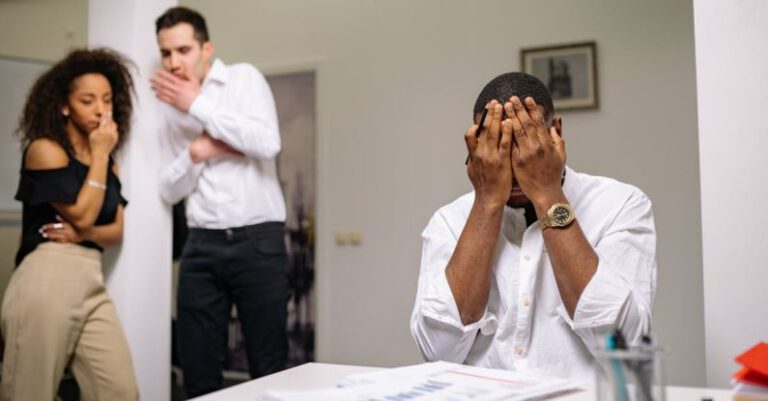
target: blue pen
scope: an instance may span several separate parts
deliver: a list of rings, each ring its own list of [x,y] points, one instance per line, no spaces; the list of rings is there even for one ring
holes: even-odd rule
[[[629,401],[629,396],[627,391],[626,382],[621,364],[619,360],[613,357],[609,359],[614,375],[614,388],[617,401]],[[626,344],[624,344],[623,337],[618,329],[613,333],[609,333],[606,338],[606,347],[608,351],[614,351],[621,348],[626,348]]]

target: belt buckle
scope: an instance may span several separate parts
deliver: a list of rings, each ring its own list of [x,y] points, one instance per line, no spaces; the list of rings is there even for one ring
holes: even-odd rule
[[[233,230],[228,228],[228,229],[225,230],[225,234],[227,239],[230,240],[232,239],[234,235],[234,231]]]

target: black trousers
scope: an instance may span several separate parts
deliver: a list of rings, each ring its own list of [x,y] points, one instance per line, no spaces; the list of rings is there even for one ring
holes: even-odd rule
[[[222,388],[222,363],[226,350],[229,317],[232,304],[236,306],[244,337],[250,375],[254,378],[279,371],[285,368],[288,347],[286,334],[287,300],[289,294],[286,250],[284,240],[284,224],[280,222],[269,222],[256,225],[223,230],[191,229],[182,254],[179,276],[177,307],[177,344],[187,397],[196,397]]]

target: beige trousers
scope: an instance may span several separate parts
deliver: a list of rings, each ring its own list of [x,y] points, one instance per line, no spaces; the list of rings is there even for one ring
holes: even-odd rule
[[[65,367],[69,366],[80,387],[82,400],[101,400],[105,401],[138,400],[138,392],[130,353],[113,305],[104,287],[100,252],[77,245],[48,242],[40,245],[25,258],[13,274],[3,299],[0,324],[5,342],[0,390],[0,399],[18,401],[54,401]]]

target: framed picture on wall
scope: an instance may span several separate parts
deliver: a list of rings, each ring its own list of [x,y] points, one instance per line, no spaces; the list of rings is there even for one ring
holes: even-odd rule
[[[535,76],[548,86],[552,96],[555,110],[598,109],[598,90],[596,56],[596,42],[588,42],[521,49],[521,67],[522,71]]]

